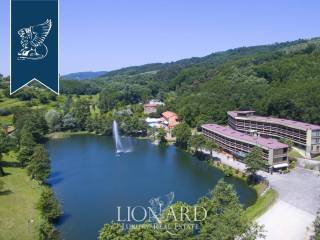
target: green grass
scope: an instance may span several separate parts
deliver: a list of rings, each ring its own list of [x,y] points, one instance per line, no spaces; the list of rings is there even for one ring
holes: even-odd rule
[[[13,123],[13,115],[11,114],[12,115],[4,116],[0,116],[0,126],[5,125],[12,125]]]
[[[263,196],[259,196],[255,204],[246,209],[246,215],[249,220],[253,220],[260,216],[268,210],[275,202],[278,196],[276,191],[272,189],[269,189]]]
[[[294,158],[304,158],[304,156],[303,156],[297,151],[293,149],[288,153],[288,155],[289,157]]]
[[[313,160],[319,160],[320,162],[320,156],[318,156],[312,159]]]
[[[21,106],[25,106],[27,102],[25,101],[20,101],[19,99],[13,98],[4,98],[4,101],[1,101],[0,104],[0,108],[8,108]]]
[[[40,220],[40,212],[35,207],[41,192],[41,186],[37,183],[31,180],[27,175],[25,169],[14,167],[4,167],[4,171],[8,174],[5,176],[0,178],[0,179],[4,184],[4,191],[1,192],[0,197],[0,239],[13,240],[19,239],[28,240],[38,239],[38,235],[37,231]],[[11,153],[4,156],[3,162],[8,163],[12,163],[16,162],[15,158],[15,154]]]

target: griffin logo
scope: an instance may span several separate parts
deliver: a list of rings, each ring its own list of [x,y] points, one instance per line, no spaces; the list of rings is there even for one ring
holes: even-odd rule
[[[48,52],[48,49],[44,42],[49,34],[52,26],[52,22],[51,19],[47,19],[44,23],[38,25],[32,26],[25,28],[20,29],[18,32],[19,36],[20,36],[21,40],[22,49],[18,52],[18,60],[39,60],[43,59],[47,56]]]

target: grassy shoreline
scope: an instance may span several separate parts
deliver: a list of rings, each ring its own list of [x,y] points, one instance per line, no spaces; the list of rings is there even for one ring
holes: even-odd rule
[[[94,135],[96,134],[91,132],[85,131],[76,131],[74,132],[68,131],[64,132],[55,132],[47,134],[46,137],[50,139],[59,139],[66,138],[77,135]]]
[[[273,189],[269,189],[263,196],[259,195],[257,200],[255,204],[246,209],[246,215],[249,220],[253,220],[252,221],[261,216],[271,208],[276,201],[278,197],[278,193]]]
[[[257,197],[257,199],[255,203],[251,206],[246,209],[246,215],[249,220],[252,221],[259,217],[269,210],[276,201],[278,197],[278,193],[273,189],[269,188],[268,190],[268,186],[265,183],[262,183],[254,185],[248,185],[256,191]],[[225,173],[227,173],[231,176],[239,179],[244,181],[248,180],[245,174],[230,167],[222,164],[213,164],[211,161],[209,164],[210,166],[215,167],[221,170]]]
[[[17,163],[15,153],[11,152],[5,155],[4,156],[2,163],[4,163],[4,171],[7,174],[0,179],[4,184],[4,189],[0,196],[0,239],[4,239],[13,240],[18,239],[31,240],[38,239],[38,232],[41,216],[40,211],[35,207],[40,197],[42,187],[35,181],[30,180],[29,176],[27,176],[26,170],[13,165]]]

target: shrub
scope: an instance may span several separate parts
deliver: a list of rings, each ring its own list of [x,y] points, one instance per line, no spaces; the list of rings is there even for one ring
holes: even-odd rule
[[[58,231],[55,228],[51,223],[46,220],[42,220],[39,227],[39,240],[56,240],[60,239]]]
[[[53,191],[49,187],[45,187],[42,192],[38,203],[38,207],[42,214],[44,218],[48,220],[50,222],[56,221],[61,215],[61,211],[60,206],[58,201],[55,197]]]
[[[233,171],[231,167],[227,167],[223,169],[224,173],[226,177],[231,177],[233,175]]]

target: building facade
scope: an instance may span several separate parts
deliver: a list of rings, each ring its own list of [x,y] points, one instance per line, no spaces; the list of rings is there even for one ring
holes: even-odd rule
[[[314,156],[320,154],[320,126],[315,125],[291,120],[277,118],[271,117],[264,117],[255,115],[255,111],[229,111],[228,114],[228,125],[235,130],[246,133],[251,134],[256,134],[269,137],[290,139],[293,143],[299,147],[304,149],[308,157]]]
[[[163,120],[164,118],[164,123],[170,130],[174,128],[175,126],[179,124],[178,117],[176,113],[169,111],[165,111],[167,112],[163,112],[162,114]]]
[[[281,143],[274,139],[269,139],[257,136],[251,136],[235,130],[229,127],[226,127],[215,124],[203,124],[202,127],[202,132],[205,137],[213,141],[222,149],[230,153],[236,157],[241,160],[256,146],[262,149],[263,153],[263,157],[266,162],[266,167],[281,168],[288,166],[288,145]]]
[[[143,105],[144,107],[144,113],[147,114],[155,113],[157,112],[157,108],[160,106],[164,106],[164,103],[157,100],[150,100],[149,102]]]

